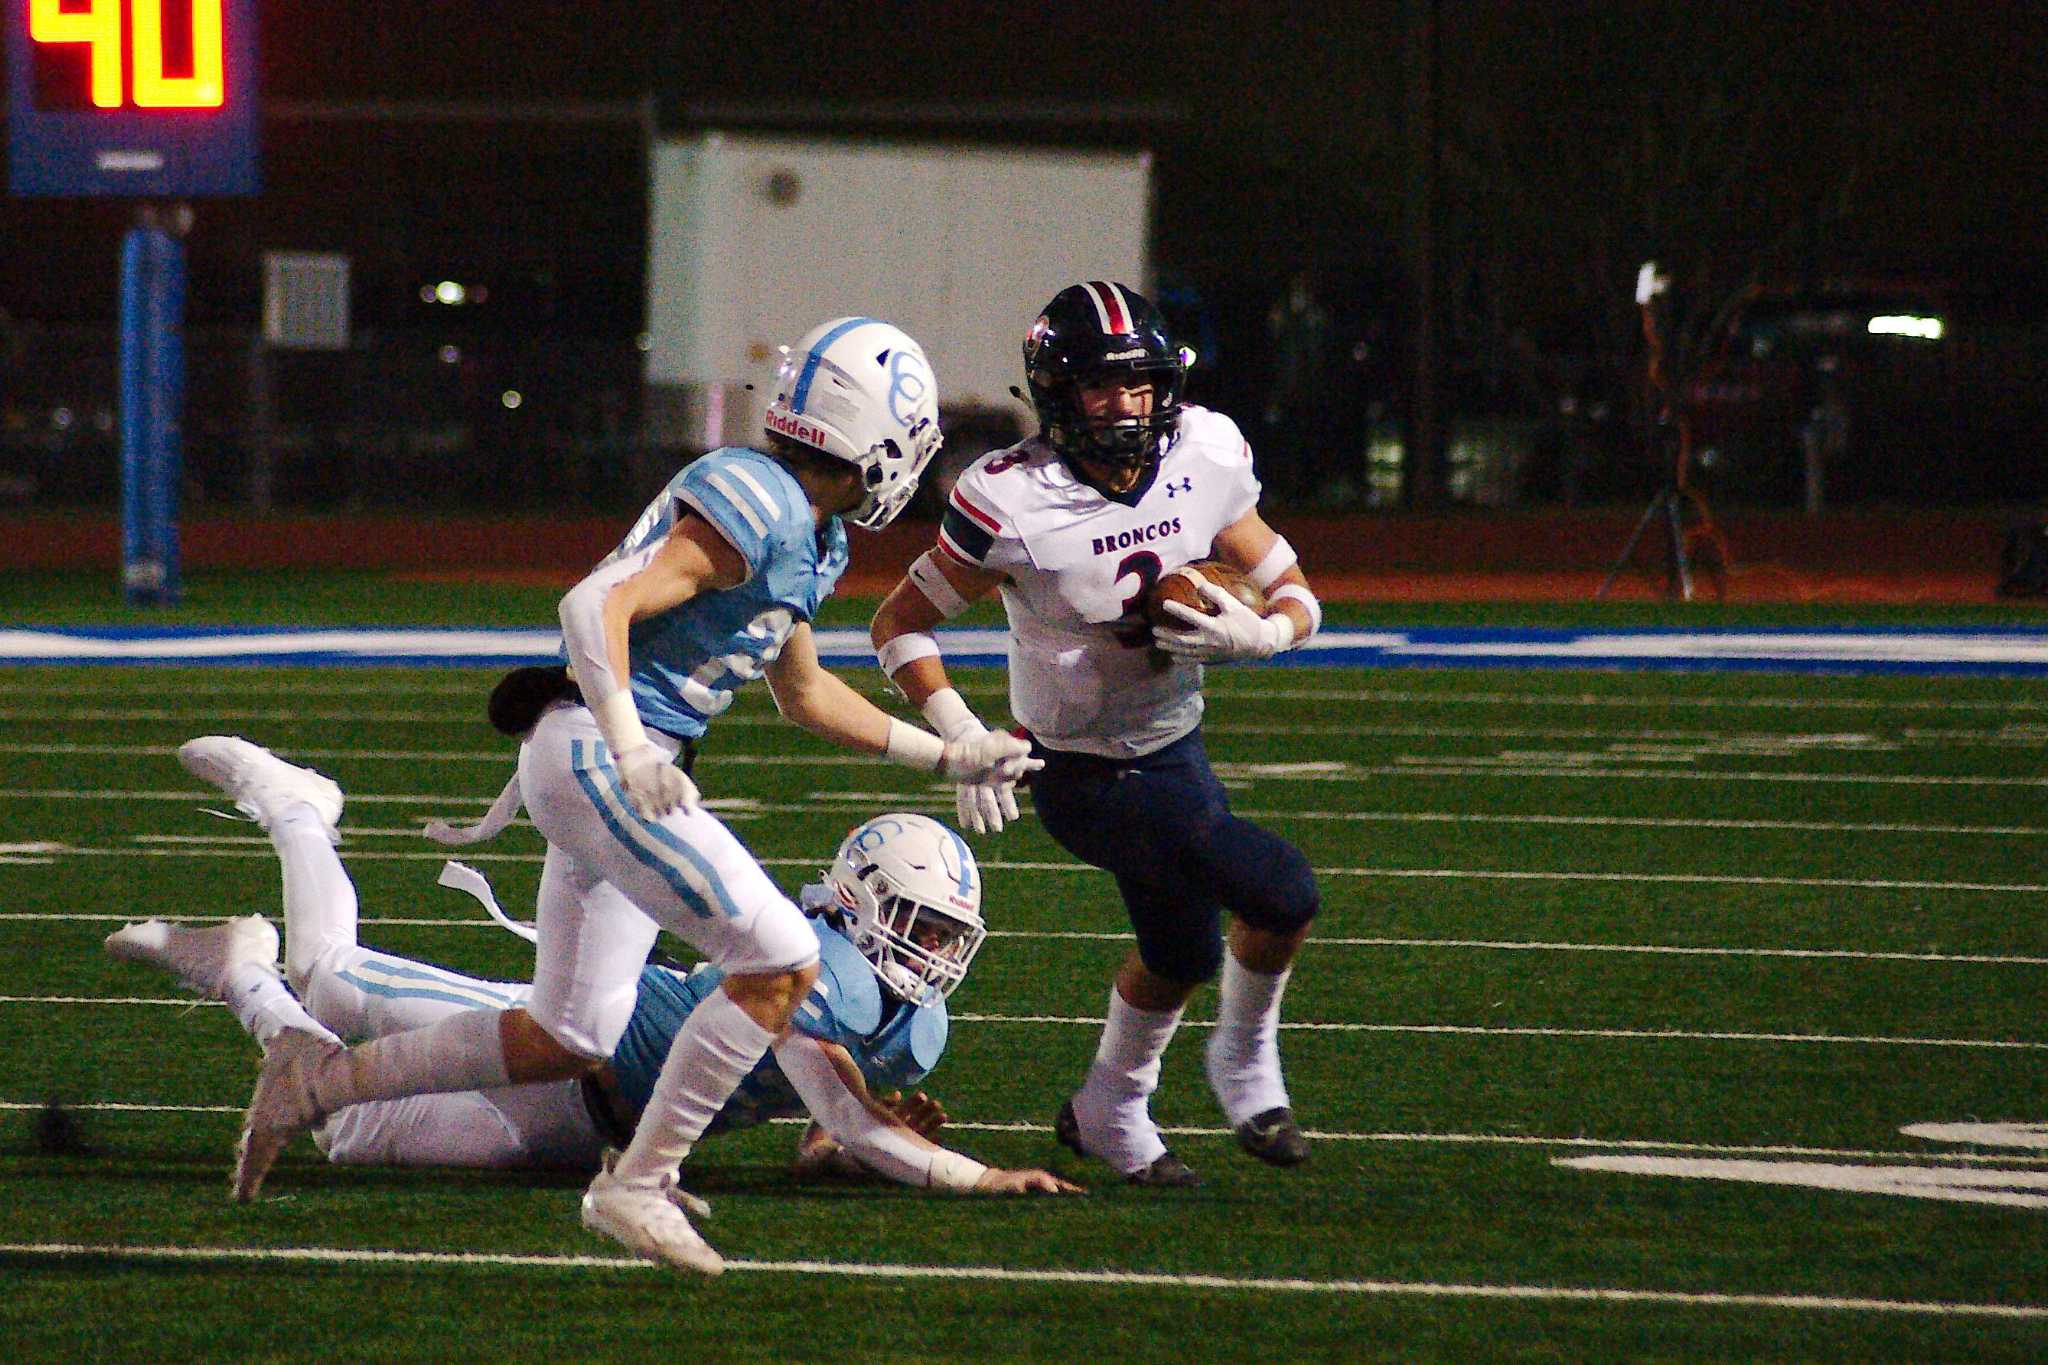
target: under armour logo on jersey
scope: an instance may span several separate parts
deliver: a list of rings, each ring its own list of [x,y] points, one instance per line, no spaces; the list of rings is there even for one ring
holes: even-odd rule
[[[1191,476],[1185,476],[1177,483],[1170,480],[1164,485],[1169,499],[1173,498],[1180,492],[1192,492],[1192,481]]]

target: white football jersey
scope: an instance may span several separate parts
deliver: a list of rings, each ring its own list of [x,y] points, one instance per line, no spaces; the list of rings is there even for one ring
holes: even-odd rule
[[[1260,491],[1248,444],[1230,417],[1188,405],[1150,483],[1116,499],[1081,482],[1040,436],[984,456],[963,472],[949,500],[939,539],[940,550],[965,563],[1006,575],[1001,590],[1010,625],[1009,668],[1011,713],[1049,748],[1125,759],[1156,751],[1193,730],[1202,715],[1201,666],[1172,660],[1156,649],[1138,608],[1147,589],[1167,570],[1209,557],[1217,534],[1256,507]]]

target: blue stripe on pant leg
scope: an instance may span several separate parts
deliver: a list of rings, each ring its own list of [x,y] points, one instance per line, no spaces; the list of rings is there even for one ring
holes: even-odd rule
[[[592,746],[594,763],[587,760],[585,740],[574,740],[571,745],[572,769],[580,786],[612,836],[640,862],[663,877],[687,907],[704,919],[716,913],[676,862],[685,861],[702,877],[726,917],[737,917],[740,913],[713,867],[698,852],[661,824],[643,819],[632,810],[613,766]],[[606,783],[601,789],[592,775],[602,774]]]

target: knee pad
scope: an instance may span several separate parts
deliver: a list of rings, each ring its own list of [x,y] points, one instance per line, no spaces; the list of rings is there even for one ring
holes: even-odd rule
[[[622,989],[595,995],[587,993],[580,999],[570,999],[565,991],[549,990],[543,982],[536,980],[534,992],[526,1004],[527,1013],[565,1050],[591,1062],[609,1062],[625,1032],[637,1002],[638,974]]]
[[[1141,962],[1151,972],[1166,979],[1191,985],[1203,983],[1213,979],[1220,971],[1225,944],[1220,931],[1213,929],[1205,934],[1153,934],[1141,932],[1138,936],[1138,949]]]
[[[1237,855],[1229,860],[1235,874],[1224,898],[1229,909],[1247,924],[1262,930],[1282,934],[1296,932],[1312,921],[1319,909],[1319,892],[1311,866],[1302,851],[1281,837],[1233,816],[1225,823],[1233,828],[1223,844]]]

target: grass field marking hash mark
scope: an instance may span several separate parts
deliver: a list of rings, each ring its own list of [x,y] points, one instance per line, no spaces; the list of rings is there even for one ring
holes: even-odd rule
[[[1287,1279],[1116,1271],[1037,1270],[991,1267],[727,1259],[726,1268],[734,1272],[912,1280],[942,1280],[1248,1292],[1562,1302],[1723,1309],[1771,1309],[1806,1312],[1852,1312],[1941,1317],[2048,1321],[2048,1306],[1877,1299],[1795,1294],[1739,1294],[1639,1289],[1412,1281]],[[190,1261],[273,1261],[304,1264],[475,1267],[485,1268],[654,1270],[650,1262],[613,1257],[532,1255],[474,1252],[450,1253],[319,1248],[273,1248],[126,1246],[116,1244],[0,1243],[0,1255],[42,1258]]]

